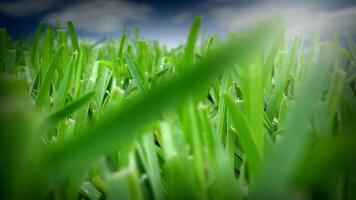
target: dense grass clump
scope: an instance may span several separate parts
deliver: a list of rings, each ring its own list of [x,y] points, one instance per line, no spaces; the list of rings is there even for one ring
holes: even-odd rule
[[[186,44],[171,49],[157,42],[142,39],[138,31],[135,36],[126,31],[118,40],[106,40],[99,44],[92,44],[78,40],[73,23],[68,22],[68,30],[39,25],[32,41],[24,42],[11,40],[5,29],[0,29],[0,100],[1,104],[0,115],[1,199],[218,199],[356,199],[356,135],[356,86],[355,81],[356,46],[350,34],[346,33],[340,36],[336,33],[333,39],[320,40],[318,34],[314,34],[311,40],[305,42],[303,36],[297,36],[290,42],[284,41],[284,28],[275,22],[264,22],[243,32],[231,33],[228,38],[222,39],[216,34],[198,41],[201,18],[197,17],[193,23]],[[347,39],[347,45],[340,45],[340,37]]]

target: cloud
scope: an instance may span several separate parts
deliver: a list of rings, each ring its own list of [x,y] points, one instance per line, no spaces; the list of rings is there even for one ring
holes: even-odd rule
[[[90,1],[84,2],[67,7],[63,10],[58,12],[51,13],[44,17],[45,21],[50,24],[55,24],[57,20],[64,22],[68,20],[72,20],[75,24],[77,29],[81,31],[92,33],[110,33],[121,29],[123,25],[127,22],[134,21],[141,21],[145,20],[152,11],[152,7],[148,5],[144,4],[133,3],[126,1],[116,1],[112,0],[104,1],[96,0],[94,1]]]
[[[184,12],[180,13],[173,17],[172,20],[174,23],[181,24],[189,20],[193,17],[193,14],[189,12]]]
[[[17,1],[0,2],[0,12],[4,14],[9,15],[13,17],[23,17],[39,13],[46,10],[51,7],[59,1],[57,0],[35,0],[37,1],[31,0],[20,0],[18,1]]]
[[[230,29],[240,29],[272,16],[280,16],[285,22],[287,26],[287,35],[298,33],[308,33],[312,31],[329,32],[335,28],[340,30],[347,29],[356,25],[354,19],[356,19],[356,6],[331,10],[323,9],[306,5],[295,6],[262,4],[252,6],[240,9],[224,7],[218,8],[212,11],[211,14],[215,20],[216,23],[221,26]]]

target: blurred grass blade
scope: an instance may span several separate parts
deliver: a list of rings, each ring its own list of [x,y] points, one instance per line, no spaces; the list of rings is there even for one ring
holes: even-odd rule
[[[31,54],[32,62],[32,66],[36,69],[40,69],[39,62],[38,48],[39,44],[40,36],[43,24],[44,23],[40,22],[35,32],[34,41],[32,49],[32,56]]]
[[[331,80],[330,87],[327,97],[328,111],[328,119],[330,124],[332,124],[339,102],[339,100],[341,96],[341,92],[345,81],[346,73],[341,69],[337,66],[335,66],[334,69]]]
[[[262,172],[263,175],[255,187],[253,193],[257,199],[269,195],[271,199],[277,199],[286,197],[285,190],[300,160],[304,148],[311,136],[310,131],[310,127],[313,110],[314,105],[321,100],[321,95],[323,91],[325,82],[327,77],[327,73],[330,68],[332,56],[326,49],[324,54],[317,55],[326,59],[316,59],[309,68],[309,72],[298,87],[295,98],[295,104],[292,105],[287,115],[285,123],[285,130],[282,136],[282,141],[276,144],[271,155],[266,160],[265,167]]]

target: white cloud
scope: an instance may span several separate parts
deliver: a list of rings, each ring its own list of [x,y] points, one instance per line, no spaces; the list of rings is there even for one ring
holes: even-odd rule
[[[328,10],[305,5],[301,6],[297,6],[265,5],[257,5],[239,9],[225,7],[216,9],[212,11],[212,15],[216,21],[217,24],[229,29],[243,28],[249,25],[253,25],[257,22],[272,16],[280,16],[285,22],[287,26],[287,37],[297,33],[308,33],[312,31],[328,32],[335,28],[342,29],[348,28],[356,25],[354,19],[356,19],[356,7],[352,7],[328,11]]]
[[[90,1],[70,6],[59,12],[51,13],[45,17],[48,23],[55,24],[57,20],[64,22],[68,20],[72,20],[78,30],[95,33],[108,33],[113,32],[118,30],[128,21],[141,21],[148,17],[148,14],[152,11],[152,7],[148,5],[128,2],[129,1],[113,1],[115,0],[103,1],[97,0],[95,1]]]
[[[0,12],[14,17],[23,17],[41,12],[53,6],[53,4],[57,3],[59,1],[55,0],[35,0],[37,1],[31,0],[19,0],[21,1],[1,2],[0,3]]]

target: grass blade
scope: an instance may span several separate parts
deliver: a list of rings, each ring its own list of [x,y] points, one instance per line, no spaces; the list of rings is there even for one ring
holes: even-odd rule
[[[70,33],[70,35],[72,46],[73,52],[75,51],[79,52],[80,51],[79,44],[76,32],[72,21],[67,21],[68,28]]]
[[[67,117],[67,116],[71,114],[77,110],[81,107],[89,103],[92,98],[94,97],[95,93],[93,92],[90,93],[81,97],[76,100],[65,106],[59,110],[55,112],[50,114],[44,121],[50,126],[54,126],[55,125],[60,121]]]

